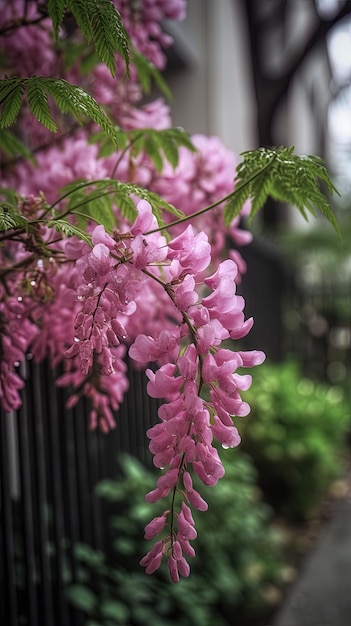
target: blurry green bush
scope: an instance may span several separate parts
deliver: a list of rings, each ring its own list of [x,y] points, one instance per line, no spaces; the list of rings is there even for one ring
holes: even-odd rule
[[[131,626],[167,626],[175,623],[179,626],[228,626],[234,623],[257,624],[257,618],[264,620],[272,610],[272,603],[279,598],[278,587],[285,572],[279,535],[270,527],[271,509],[263,503],[256,485],[256,473],[250,460],[240,451],[224,451],[225,476],[214,489],[208,488],[205,497],[209,504],[209,510],[196,516],[198,537],[194,544],[197,554],[191,564],[192,571],[190,579],[182,580],[176,585],[170,584],[166,567],[149,577],[139,568],[138,561],[149,548],[143,537],[143,528],[153,514],[159,514],[157,505],[149,505],[144,500],[144,494],[154,487],[154,474],[132,457],[124,456],[121,460],[123,476],[115,480],[106,480],[99,483],[95,492],[108,500],[113,511],[111,517],[111,541],[114,553],[114,561],[108,563],[104,555],[85,545],[75,545],[75,556],[79,564],[77,574],[66,591],[71,605],[84,611],[87,617],[86,626],[113,626],[120,624]]]
[[[292,360],[277,364],[268,364],[256,371],[251,389],[245,394],[245,398],[251,406],[251,415],[238,425],[242,440],[241,448],[251,456],[258,471],[258,482],[263,491],[265,500],[272,505],[276,513],[292,520],[306,520],[326,492],[332,481],[341,475],[345,468],[347,434],[350,428],[350,408],[341,388],[318,383],[303,377],[300,373],[297,365]]]

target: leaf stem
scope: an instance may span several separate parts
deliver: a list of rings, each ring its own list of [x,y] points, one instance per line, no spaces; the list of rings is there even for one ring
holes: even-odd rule
[[[223,203],[228,201],[248,185],[265,171],[271,164],[275,160],[276,156],[275,153],[272,157],[260,170],[256,172],[245,181],[238,184],[234,190],[229,194],[225,196],[204,208],[191,214],[160,227],[149,231],[143,234],[147,235],[162,231],[169,228],[180,224],[193,219],[209,211]],[[240,181],[240,178],[235,179]]]

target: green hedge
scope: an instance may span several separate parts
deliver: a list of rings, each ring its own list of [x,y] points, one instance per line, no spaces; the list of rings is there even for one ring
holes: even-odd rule
[[[277,597],[277,590],[285,571],[280,546],[280,538],[270,526],[271,509],[260,500],[260,493],[256,486],[256,473],[250,460],[237,450],[223,451],[226,475],[215,488],[207,488],[205,496],[209,504],[209,511],[196,515],[198,537],[194,544],[197,555],[191,562],[191,576],[176,585],[170,583],[166,566],[149,578],[137,563],[149,548],[143,537],[143,526],[160,511],[158,506],[145,503],[144,494],[154,486],[155,475],[130,456],[121,458],[123,477],[116,480],[105,480],[97,486],[96,493],[109,500],[111,509],[111,544],[115,557],[108,563],[105,556],[82,544],[75,545],[75,555],[80,565],[76,578],[71,580],[67,592],[70,603],[86,613],[86,626],[114,626],[118,624],[137,626],[215,626],[257,624],[257,618],[267,618],[272,608],[271,599]]]
[[[342,388],[315,382],[302,376],[297,365],[292,361],[276,364],[267,364],[255,370],[252,388],[244,394],[251,407],[251,414],[244,420],[239,420],[238,427],[242,437],[242,447],[252,458],[258,471],[259,484],[263,490],[265,499],[273,506],[277,514],[295,520],[303,520],[312,514],[333,480],[342,474],[345,469],[347,435],[350,428],[350,406],[346,399]]]

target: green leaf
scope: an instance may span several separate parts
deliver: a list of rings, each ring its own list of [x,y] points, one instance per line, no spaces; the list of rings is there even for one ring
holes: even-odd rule
[[[0,129],[8,126],[15,121],[20,109],[25,88],[27,87],[27,98],[30,109],[35,117],[52,132],[56,132],[57,127],[51,115],[48,104],[48,94],[52,97],[59,110],[63,113],[70,113],[80,124],[87,119],[91,119],[97,123],[103,132],[107,134],[116,147],[118,142],[118,136],[114,126],[107,116],[93,97],[80,87],[72,85],[63,79],[40,77],[33,76],[27,79],[8,79],[0,80],[0,100],[2,107],[0,114]]]
[[[97,551],[89,545],[84,543],[76,542],[74,545],[74,556],[79,562],[88,564],[92,568],[96,569],[104,563],[104,555],[101,551]]]
[[[8,188],[0,187],[0,196],[1,196],[6,199],[7,202],[11,205],[12,205],[13,209],[17,210],[18,203],[20,202],[21,198],[21,197],[14,189],[10,188]]]
[[[78,223],[81,228],[85,228],[87,222],[89,218],[94,220],[95,222],[104,226],[107,231],[113,231],[116,222],[112,207],[111,199],[106,195],[101,195],[101,192],[96,192],[91,194],[86,195],[84,200],[82,200],[82,205],[84,205],[84,213],[88,219],[82,220],[77,210],[72,209],[72,213],[78,215]]]
[[[80,29],[88,41],[93,43],[100,58],[107,65],[113,77],[115,74],[115,53],[118,52],[123,58],[128,69],[130,60],[129,51],[129,37],[124,27],[119,13],[110,0],[67,0],[67,4],[75,18]]]
[[[0,200],[0,231],[6,231],[18,227],[28,226],[28,220],[23,216],[18,213],[17,207],[9,203]]]
[[[49,108],[47,94],[47,80],[34,77],[33,79],[29,79],[27,85],[27,102],[32,113],[40,123],[52,132],[57,132],[57,127],[51,115]]]
[[[173,98],[170,90],[163,78],[161,74],[153,64],[145,57],[133,48],[132,53],[132,61],[138,74],[138,78],[145,94],[150,94],[152,84],[153,80],[157,86],[170,101]]]
[[[129,610],[127,606],[121,602],[108,598],[102,601],[101,608],[101,613],[103,617],[113,619],[117,621],[117,623],[122,623],[127,621],[129,617]]]
[[[165,132],[160,132],[158,137],[159,143],[161,147],[165,157],[170,164],[175,168],[178,165],[179,155],[178,147],[176,139],[169,133]]]
[[[173,128],[158,130],[150,128],[126,131],[116,128],[116,133],[118,140],[118,145],[121,150],[129,148],[134,157],[138,156],[143,149],[154,163],[157,170],[162,172],[163,163],[163,159],[167,160],[174,168],[178,165],[179,155],[179,148],[182,146],[195,153],[197,148],[192,144],[189,134],[182,128]],[[96,133],[89,138],[91,143],[99,142],[100,145],[99,156],[104,157],[111,155],[116,149],[114,144],[103,133]]]
[[[319,157],[311,156],[298,156],[294,154],[294,148],[278,147],[280,148],[261,148],[243,153],[243,161],[238,165],[235,182],[236,187],[225,208],[224,216],[226,225],[229,226],[235,216],[239,214],[244,203],[247,199],[251,199],[251,206],[250,221],[259,210],[263,207],[269,196],[274,200],[287,203],[296,206],[306,220],[308,211],[314,215],[316,210],[320,211],[329,221],[341,237],[340,229],[326,197],[319,188],[320,183],[325,184],[330,194],[337,191],[330,179],[323,161]]]
[[[116,152],[116,144],[104,133],[100,131],[89,136],[89,143],[99,143],[99,157],[106,157]],[[122,131],[119,127],[115,127],[115,131],[117,140],[118,148],[121,150],[125,149],[127,145],[130,140],[130,131]]]
[[[114,179],[103,179],[95,181],[76,181],[67,185],[61,190],[62,194],[58,199],[51,207],[51,209],[62,202],[65,198],[69,197],[67,209],[73,213],[81,207],[88,203],[92,207],[89,211],[93,217],[94,213],[93,204],[100,196],[111,195],[112,200],[118,207],[123,217],[133,223],[137,215],[137,211],[134,203],[130,196],[134,195],[149,202],[152,210],[160,226],[165,224],[162,216],[165,211],[179,218],[184,217],[184,213],[180,211],[175,207],[167,202],[156,193],[131,183],[123,183]],[[85,191],[89,186],[95,187],[91,192]],[[72,229],[72,224],[68,224]]]
[[[86,586],[78,584],[74,584],[66,589],[65,594],[68,601],[72,606],[89,614],[93,612],[96,607],[98,603],[98,599],[96,595]]]
[[[23,82],[22,79],[21,79],[14,77],[15,78],[4,79],[0,79],[0,105],[2,105],[7,96],[8,96],[16,85]]]
[[[176,141],[177,146],[184,146],[189,150],[193,152],[197,152],[197,148],[195,146],[192,142],[189,133],[181,127],[174,127],[162,132]]]
[[[116,192],[113,197],[114,202],[120,211],[122,216],[126,219],[132,224],[135,220],[137,216],[137,211],[134,203],[129,196],[122,192]]]
[[[162,157],[160,153],[160,147],[156,135],[150,133],[146,138],[144,144],[144,148],[146,153],[153,162],[158,172],[161,172],[163,167],[163,161]]]
[[[75,236],[80,239],[84,241],[92,247],[90,236],[78,227],[72,224],[63,218],[58,218],[53,220],[49,220],[46,224],[48,228],[55,228],[58,232],[62,233],[66,237],[70,237]]]
[[[75,86],[62,79],[39,79],[45,81],[46,87],[58,107],[62,113],[69,113],[75,117],[80,123],[87,118],[95,121],[117,146],[117,134],[114,126],[93,97],[88,94],[85,90],[78,86]]]
[[[57,43],[59,36],[59,30],[62,23],[65,11],[66,4],[66,0],[47,0],[47,10],[50,17],[52,21],[53,25],[54,35]]]
[[[4,130],[0,130],[0,148],[3,152],[3,153],[9,157],[24,156],[28,159],[33,163],[35,163],[35,159],[33,155],[27,148],[23,142],[12,132],[7,129],[2,129]]]
[[[4,128],[14,123],[19,113],[22,103],[23,95],[25,87],[24,81],[20,79],[15,78],[13,79],[4,79],[0,80],[0,101],[2,106],[0,114],[0,128]]]

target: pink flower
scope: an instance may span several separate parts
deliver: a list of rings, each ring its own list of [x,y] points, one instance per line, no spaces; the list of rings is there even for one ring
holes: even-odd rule
[[[222,446],[225,448],[232,448],[238,446],[240,443],[241,439],[237,429],[233,426],[228,426],[224,425],[220,418],[216,414],[213,419],[214,419],[214,424],[210,426],[213,433],[217,440],[221,442]]]
[[[89,257],[89,263],[93,270],[99,275],[104,276],[108,273],[110,269],[112,264],[112,260],[110,256],[110,250],[104,243],[100,243],[95,245]]]
[[[156,517],[145,527],[145,534],[144,536],[146,540],[148,540],[152,539],[162,532],[165,526],[166,520],[166,516],[164,513],[162,516]]]
[[[192,489],[192,491],[186,493],[187,498],[190,504],[196,509],[200,511],[205,511],[208,509],[208,505],[206,502],[195,489]]]
[[[174,377],[175,369],[175,365],[171,364],[165,364],[155,373],[148,369],[146,370],[146,374],[149,379],[147,386],[148,393],[151,397],[160,398],[171,396],[179,391],[182,385],[183,380],[179,377]]]
[[[134,360],[145,364],[149,362],[156,361],[168,356],[169,360],[173,360],[179,349],[179,343],[180,331],[178,327],[174,328],[175,329],[161,331],[157,339],[143,334],[139,334],[132,345],[129,349],[129,355]]]
[[[161,563],[163,555],[163,543],[161,540],[156,542],[152,548],[140,561],[140,565],[146,568],[146,573],[150,575],[156,571],[159,567]]]
[[[94,229],[92,233],[92,242],[95,246],[98,244],[103,244],[109,248],[109,250],[114,250],[116,243],[115,241],[108,233],[107,234],[103,225],[97,225]]]
[[[195,235],[192,227],[190,224],[181,234],[170,241],[168,245],[169,249],[168,258],[178,260],[183,268],[194,273],[200,272],[207,268],[211,260],[211,248],[207,236],[203,231]]]
[[[178,524],[178,535],[180,534],[185,539],[189,540],[193,540],[197,538],[197,533],[193,523],[189,522],[185,517],[183,509],[179,512],[177,520]],[[184,505],[184,503],[181,504]]]

